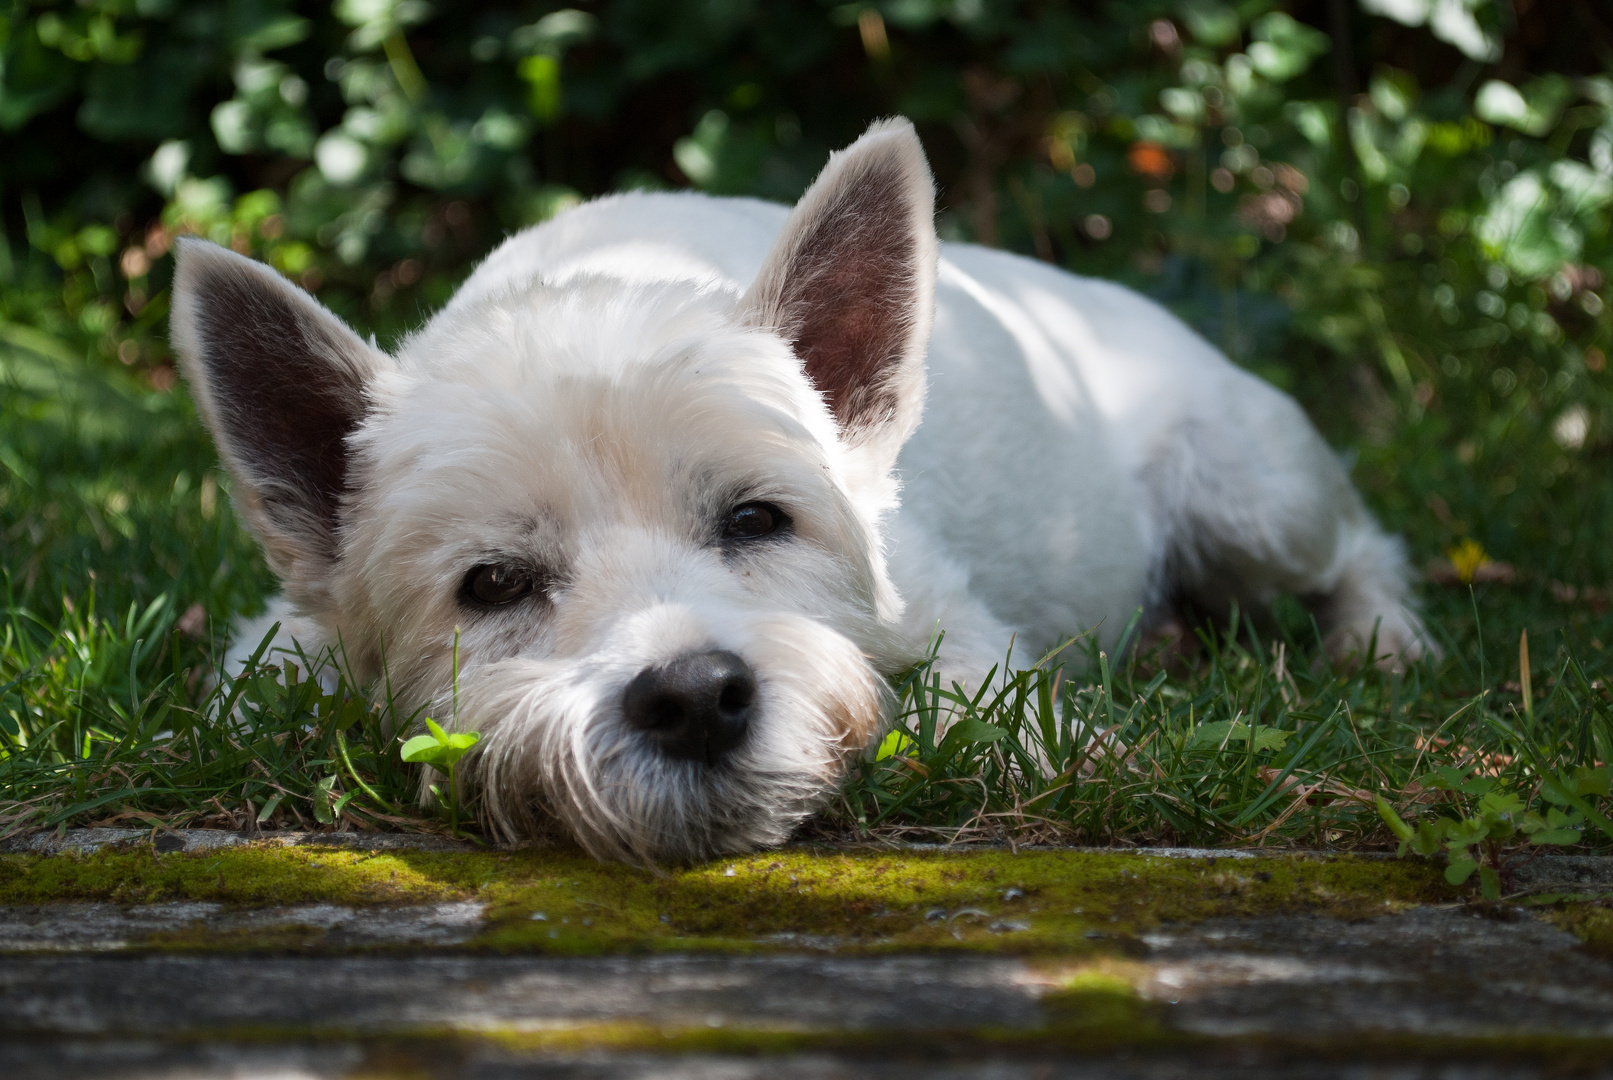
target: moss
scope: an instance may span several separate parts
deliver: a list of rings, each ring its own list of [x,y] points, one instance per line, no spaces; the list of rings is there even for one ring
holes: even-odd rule
[[[365,853],[330,849],[244,846],[215,852],[159,854],[143,847],[78,856],[0,855],[0,904],[99,899],[121,903],[196,900],[255,906],[321,902],[357,905],[476,899],[488,905],[486,927],[470,948],[569,954],[658,950],[960,950],[1059,955],[1125,952],[1137,934],[1163,923],[1304,912],[1356,919],[1455,897],[1432,864],[1350,858],[1173,859],[1119,853],[787,850],[653,873],[562,851]],[[220,938],[199,930],[164,939],[178,947],[293,947],[297,936]]]
[[[90,855],[0,855],[0,902],[12,904],[75,900],[148,903],[182,900],[216,901],[229,904],[278,905],[315,901],[349,904],[419,902],[468,897],[487,875],[459,862],[465,856],[407,852],[370,853],[308,847],[282,848],[244,846],[193,854],[158,854],[148,845],[103,850]]]
[[[1073,852],[858,852],[788,851],[712,863],[659,877],[613,868],[568,888],[505,881],[487,892],[491,926],[480,942],[490,948],[542,947],[559,951],[592,951],[613,945],[670,948],[826,947],[868,949],[979,950],[1037,954],[1109,951],[1162,922],[1304,911],[1345,917],[1375,915],[1452,895],[1436,868],[1416,864],[1340,859],[1189,860]]]
[[[1587,951],[1604,958],[1613,959],[1613,913],[1606,898],[1599,897],[1594,899],[1579,901],[1567,899],[1559,901],[1550,908],[1538,913],[1547,921],[1573,934],[1583,942]]]
[[[740,1026],[672,1028],[636,1023],[595,1023],[553,1029],[476,1032],[477,1036],[497,1043],[503,1050],[523,1054],[587,1053],[600,1051],[727,1054],[744,1055],[831,1052],[883,1057],[920,1057],[952,1059],[986,1052],[996,1054],[1006,1049],[1086,1054],[1100,1054],[1131,1048],[1157,1050],[1211,1042],[1192,1035],[1170,1031],[1152,1023],[1100,1024],[1075,1022],[1030,1029],[991,1028],[923,1030],[923,1040],[914,1040],[915,1030],[793,1031]]]
[[[1056,965],[1049,971],[1051,986],[1040,998],[1046,1025],[1042,1038],[1054,1037],[1086,1047],[1159,1046],[1179,1044],[1188,1037],[1167,1027],[1164,1006],[1141,997],[1140,988],[1150,972],[1143,964],[1111,957],[1102,957],[1073,964]],[[999,1039],[1015,1040],[1014,1032],[993,1033]]]

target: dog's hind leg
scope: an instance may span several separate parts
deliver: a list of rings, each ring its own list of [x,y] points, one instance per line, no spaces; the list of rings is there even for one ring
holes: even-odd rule
[[[1163,544],[1156,593],[1160,598],[1180,598],[1215,616],[1237,607],[1260,616],[1279,595],[1291,594],[1305,601],[1316,615],[1328,653],[1335,658],[1363,657],[1371,645],[1375,661],[1392,667],[1433,650],[1412,604],[1408,569],[1402,543],[1382,530],[1368,512],[1336,457],[1292,400],[1258,383],[1216,420],[1188,419],[1165,429],[1146,462],[1141,476]]]

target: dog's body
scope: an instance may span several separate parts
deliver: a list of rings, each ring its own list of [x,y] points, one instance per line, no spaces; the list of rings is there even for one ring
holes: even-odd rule
[[[892,122],[835,157],[795,211],[747,200],[639,194],[596,201],[513,238],[489,258],[436,317],[389,359],[269,272],[214,248],[185,247],[175,291],[175,338],[244,507],[290,597],[236,642],[249,651],[271,620],[309,651],[338,643],[361,675],[386,674],[405,704],[443,703],[458,637],[460,723],[487,736],[470,764],[495,828],[519,836],[556,819],[599,856],[683,856],[776,843],[840,780],[846,761],[878,735],[890,706],[886,677],[919,659],[938,630],[943,679],[974,684],[1015,645],[1024,659],[1090,628],[1111,645],[1138,607],[1156,616],[1177,600],[1258,608],[1285,592],[1313,601],[1333,652],[1359,650],[1376,635],[1380,654],[1415,656],[1421,647],[1398,544],[1377,529],[1333,456],[1291,400],[1230,363],[1162,309],[1125,289],[975,246],[950,245],[936,257],[929,175],[910,127]]]

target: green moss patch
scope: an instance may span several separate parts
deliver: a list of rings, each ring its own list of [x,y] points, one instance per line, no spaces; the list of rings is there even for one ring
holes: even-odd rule
[[[1587,951],[1605,958],[1613,958],[1613,907],[1609,906],[1613,899],[1605,896],[1591,897],[1565,897],[1538,914],[1547,921],[1573,934],[1583,942]]]
[[[1046,1026],[1028,1029],[992,1028],[921,1030],[923,1039],[917,1041],[913,1030],[812,1031],[767,1029],[750,1026],[664,1027],[640,1023],[590,1023],[538,1030],[494,1030],[463,1034],[461,1038],[490,1041],[515,1054],[575,1054],[601,1051],[763,1055],[832,1052],[884,1057],[913,1053],[945,1059],[1012,1050],[1094,1054],[1132,1048],[1156,1050],[1193,1045],[1211,1045],[1216,1041],[1164,1028],[1149,1015],[1137,1015],[1141,1002],[1124,1007],[1125,1017],[1117,1016],[1114,1005],[1075,1017],[1067,1009]]]
[[[602,864],[570,851],[365,853],[310,847],[246,846],[213,852],[158,854],[147,846],[79,856],[0,855],[0,903],[23,904],[89,900],[131,903],[195,900],[254,907],[320,902],[362,906],[472,899],[486,904],[486,929],[469,947],[488,950],[576,954],[660,950],[960,950],[1067,955],[1122,951],[1135,935],[1164,922],[1300,913],[1359,919],[1455,897],[1433,864],[1353,858],[1186,859],[1090,852],[855,851],[794,849],[663,871]],[[210,937],[201,929],[177,943],[204,946]]]
[[[634,871],[593,866],[567,886],[542,877],[523,884],[510,877],[486,893],[493,925],[481,941],[490,947],[593,951],[602,947],[958,949],[1032,953],[1086,953],[1168,921],[1192,921],[1222,915],[1262,915],[1302,911],[1348,917],[1378,914],[1451,894],[1436,870],[1411,864],[1278,858],[1257,860],[1192,860],[1068,852],[814,852],[792,851],[718,862],[657,877]]]
[[[120,849],[103,849],[91,855],[0,855],[0,903],[35,904],[56,901],[108,901],[118,903],[154,903],[183,900],[213,901],[239,905],[268,906],[312,902],[348,904],[403,903],[467,898],[489,876],[454,860],[465,856],[419,852],[370,853],[310,847],[284,848],[245,846],[192,854],[158,854],[148,844]]]

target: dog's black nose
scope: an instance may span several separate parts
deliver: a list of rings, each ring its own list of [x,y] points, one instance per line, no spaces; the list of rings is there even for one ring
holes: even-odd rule
[[[646,732],[668,756],[714,765],[743,741],[749,726],[757,696],[757,681],[744,659],[731,652],[716,650],[680,657],[663,666],[643,670],[627,685],[623,702],[626,722]]]

